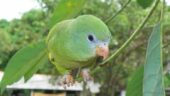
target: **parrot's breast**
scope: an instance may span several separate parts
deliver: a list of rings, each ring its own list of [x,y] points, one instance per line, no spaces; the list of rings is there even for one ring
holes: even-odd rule
[[[58,56],[56,55],[55,59],[53,59],[52,63],[54,64],[60,73],[67,73],[65,72],[71,70],[76,69],[82,67],[86,67],[92,65],[96,62],[96,59],[94,58],[92,58],[88,60],[84,61],[70,60],[64,57],[60,56]]]

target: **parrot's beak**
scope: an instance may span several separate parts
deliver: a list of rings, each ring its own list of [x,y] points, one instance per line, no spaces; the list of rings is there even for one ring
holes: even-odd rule
[[[109,50],[108,46],[103,46],[105,45],[99,46],[100,45],[96,46],[96,55],[99,56],[103,57],[103,60],[107,58],[109,54]]]

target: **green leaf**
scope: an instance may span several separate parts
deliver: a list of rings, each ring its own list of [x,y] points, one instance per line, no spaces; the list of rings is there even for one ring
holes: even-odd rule
[[[143,92],[142,94],[143,90],[142,92],[143,88],[143,76],[144,66],[141,66],[141,67],[137,69],[133,75],[131,77],[128,83],[126,92],[126,96],[143,96]]]
[[[146,60],[146,64],[144,66],[144,72],[143,89],[143,96],[165,96],[164,87],[163,81],[164,83],[163,76],[162,59],[162,37],[161,28],[161,24],[159,24],[161,23],[157,24],[154,28],[152,33],[149,39],[148,48],[147,46]]]
[[[141,7],[145,9],[146,8],[150,6],[152,5],[150,4],[152,4],[154,0],[137,0],[137,2]]]
[[[168,73],[167,72],[164,76],[164,80],[165,88],[169,87],[170,85],[170,74]]]
[[[81,10],[84,4],[85,4],[85,0],[60,0],[56,6],[53,14],[52,15],[51,19],[50,20],[50,27],[51,27],[55,24],[63,20],[72,18],[76,16]]]
[[[44,41],[40,41],[42,42],[35,43],[23,48],[16,53],[10,60],[8,63],[6,68],[2,79],[0,85],[1,90],[3,90],[6,86],[11,84],[19,80],[20,79],[22,78],[20,77],[25,77],[25,80],[28,80],[39,68],[39,67],[43,65],[48,59],[46,51],[46,46]]]
[[[46,64],[49,64],[48,57],[46,53],[43,53],[44,52],[46,51],[44,49],[42,52],[42,56],[40,53],[39,57],[40,56],[42,57],[36,58],[37,60],[37,64],[34,63],[32,66],[31,64],[32,68],[30,68],[30,70],[25,73],[24,78],[25,82],[31,78],[33,74],[37,72],[39,68],[43,67],[45,63]]]

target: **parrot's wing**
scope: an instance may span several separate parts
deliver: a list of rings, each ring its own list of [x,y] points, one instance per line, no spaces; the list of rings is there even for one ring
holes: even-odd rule
[[[26,82],[37,70],[47,62],[48,62],[48,59],[45,41],[44,40],[42,41],[34,44],[28,45],[28,46],[23,48],[16,53],[10,60],[8,63],[6,68],[2,79],[0,83],[0,90],[3,91],[7,85],[9,85],[17,81],[23,77]]]

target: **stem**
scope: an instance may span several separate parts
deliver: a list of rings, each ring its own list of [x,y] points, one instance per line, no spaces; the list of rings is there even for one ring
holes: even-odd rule
[[[128,0],[122,7],[119,11],[118,11],[112,16],[105,21],[106,25],[107,24],[114,18],[124,10],[131,1],[132,0]]]
[[[162,5],[161,11],[160,22],[163,23],[164,18],[164,14],[165,4],[165,0],[163,0]]]
[[[137,35],[147,22],[156,8],[159,3],[160,0],[156,0],[155,5],[154,3],[154,7],[153,5],[150,11],[147,16],[146,16],[142,22],[133,33],[125,43],[113,54],[107,59],[106,60],[102,62],[100,66],[106,65],[106,61],[107,62],[112,59],[118,55],[130,44],[133,39],[134,41],[135,36]]]
[[[161,10],[160,22],[161,26],[161,34],[160,32],[161,36],[160,35],[161,43],[161,49],[160,50],[161,54],[160,52],[161,56],[161,60],[162,66],[161,67],[162,73],[163,71],[163,60],[162,62],[163,58],[163,52],[162,54],[163,46],[162,48],[163,44],[163,27],[164,23],[163,25],[164,15],[165,1],[166,0],[163,0],[162,6],[160,7],[162,7]],[[164,92],[162,95],[165,96],[165,88],[164,81],[164,77],[163,74],[161,80],[162,78],[162,85]]]

